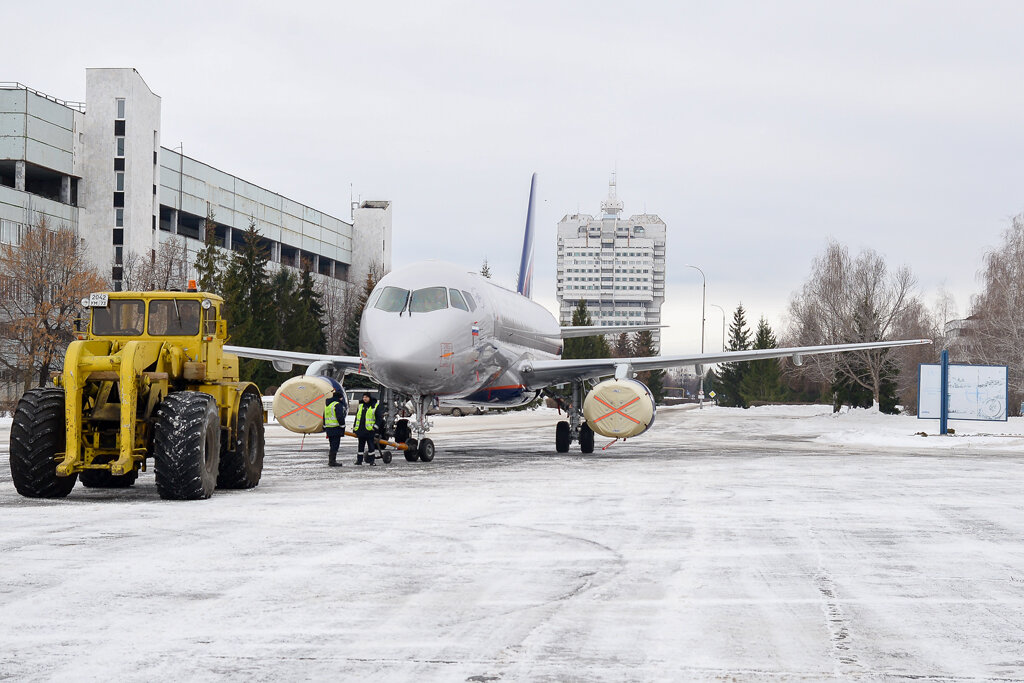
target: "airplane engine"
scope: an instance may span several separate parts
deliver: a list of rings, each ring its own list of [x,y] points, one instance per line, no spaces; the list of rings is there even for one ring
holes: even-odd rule
[[[342,385],[335,380],[325,376],[298,376],[286,380],[275,393],[272,409],[277,422],[292,432],[303,433],[314,433],[323,431],[323,418],[326,401],[335,391],[342,391]],[[342,404],[338,409],[338,418],[343,421],[347,415],[347,402],[343,397]]]
[[[583,414],[588,426],[597,434],[613,438],[628,438],[644,433],[654,423],[656,408],[654,398],[647,386],[638,381],[630,379],[619,380],[613,379],[604,381],[595,386],[585,397],[583,405]]]

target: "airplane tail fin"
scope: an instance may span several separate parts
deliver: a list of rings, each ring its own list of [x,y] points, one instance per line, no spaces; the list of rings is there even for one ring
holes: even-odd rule
[[[531,294],[534,259],[533,243],[534,239],[534,223],[537,173],[532,174],[528,209],[523,248],[519,272],[519,278],[517,286],[517,292],[529,298]]]

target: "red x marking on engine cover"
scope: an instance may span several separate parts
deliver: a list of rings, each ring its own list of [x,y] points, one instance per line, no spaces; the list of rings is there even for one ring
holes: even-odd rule
[[[599,397],[595,396],[594,399],[611,410],[609,412],[594,420],[595,423],[600,421],[616,413],[632,421],[637,424],[642,424],[640,421],[625,413],[621,410],[627,407],[638,401],[640,397],[637,397],[623,405],[617,408],[610,405]]]
[[[323,418],[318,413],[310,409],[309,406],[316,401],[325,396],[325,394],[321,393],[305,404],[299,404],[296,400],[285,394],[280,395],[298,407],[279,417],[287,417],[301,410],[305,410],[318,418]]]

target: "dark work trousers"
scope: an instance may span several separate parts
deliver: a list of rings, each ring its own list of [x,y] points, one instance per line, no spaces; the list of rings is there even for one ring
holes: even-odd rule
[[[325,428],[329,443],[329,462],[334,462],[338,453],[341,438],[343,433],[343,429],[339,427],[335,428]]]
[[[358,452],[363,454],[365,446],[365,451],[369,453],[374,451],[376,449],[375,434],[372,430],[361,429],[357,432],[358,442]]]

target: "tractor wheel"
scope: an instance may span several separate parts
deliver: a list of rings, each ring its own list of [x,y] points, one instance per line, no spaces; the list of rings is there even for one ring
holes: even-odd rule
[[[594,441],[595,435],[593,431],[585,421],[581,426],[580,430],[579,439],[580,448],[582,453],[587,454],[593,453],[594,449]]]
[[[155,464],[157,490],[162,499],[190,500],[210,498],[217,482],[220,451],[220,427],[217,407],[212,397],[200,392],[185,391],[169,394],[156,410],[153,453]]]
[[[262,400],[253,393],[245,393],[242,397],[239,407],[237,427],[237,438],[231,450],[221,450],[217,487],[229,489],[248,489],[257,486],[261,476],[264,458],[264,427],[262,417]]]
[[[56,474],[57,454],[65,450],[66,439],[64,410],[65,406],[64,390],[57,388],[35,388],[25,393],[18,403],[11,426],[9,455],[12,480],[19,494],[33,498],[61,498],[69,495],[77,480],[77,474],[61,477]]]
[[[84,486],[90,488],[126,488],[131,486],[136,482],[139,472],[138,467],[131,472],[121,475],[113,476],[109,470],[83,470],[80,474],[79,479]],[[116,459],[116,456],[108,456],[105,461],[108,463]]]
[[[571,443],[570,427],[568,421],[559,421],[556,426],[556,452],[561,453],[567,453]]]

